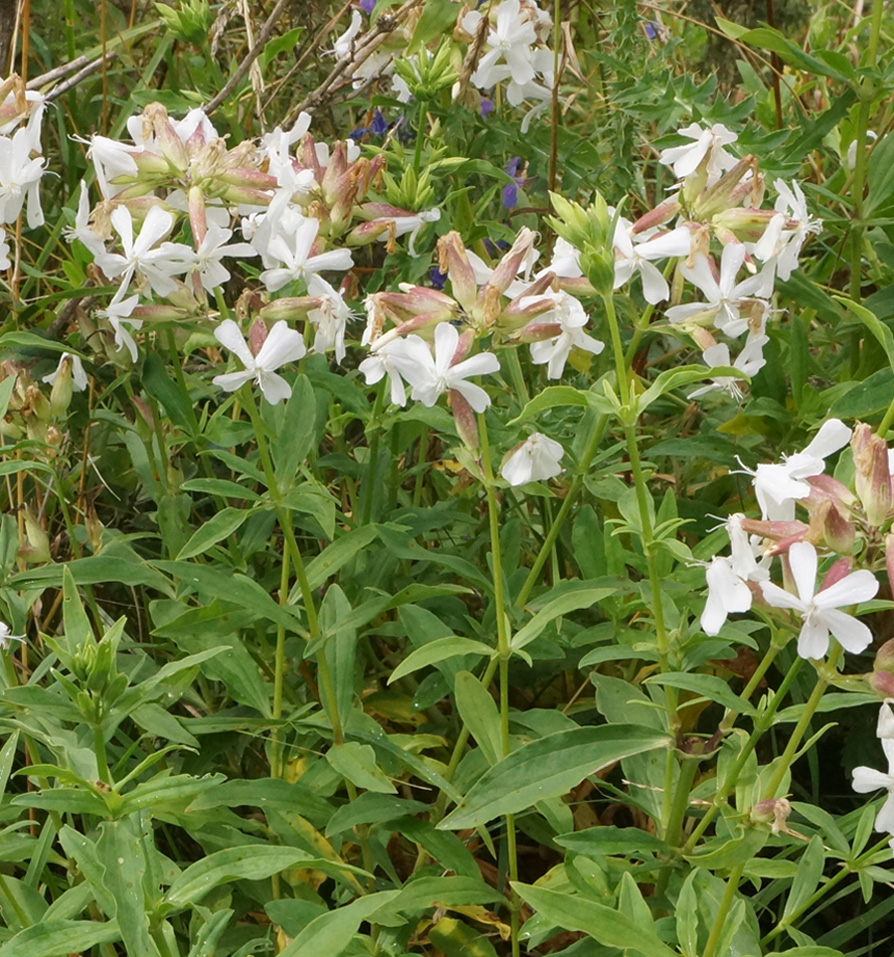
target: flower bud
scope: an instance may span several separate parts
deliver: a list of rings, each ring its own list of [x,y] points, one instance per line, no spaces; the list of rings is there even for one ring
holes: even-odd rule
[[[856,471],[855,486],[869,524],[874,527],[880,527],[891,512],[892,504],[892,493],[887,444],[881,437],[873,433],[866,423],[859,423],[855,426],[851,443]]]
[[[767,799],[760,801],[751,808],[750,815],[750,820],[754,823],[769,824],[772,832],[776,834],[787,831],[787,822],[792,810],[790,802],[784,798],[777,799]]]
[[[739,161],[713,184],[705,188],[691,206],[693,218],[700,221],[708,220],[714,215],[739,204],[734,196],[740,185],[745,186],[745,190],[738,190],[738,196],[747,195],[753,191],[753,181],[742,182],[744,176],[750,171],[755,170],[756,164],[753,156],[749,155]]]
[[[479,447],[479,439],[476,416],[468,402],[461,393],[456,390],[449,390],[449,399],[458,433],[464,444],[474,453]]]

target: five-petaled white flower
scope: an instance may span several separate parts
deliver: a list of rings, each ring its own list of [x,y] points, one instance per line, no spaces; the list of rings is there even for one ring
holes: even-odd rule
[[[406,403],[405,379],[409,383],[412,370],[431,362],[431,353],[429,347],[421,337],[412,334],[404,337],[382,342],[380,346],[373,345],[369,356],[358,365],[359,371],[363,373],[368,385],[376,384],[387,374],[390,380],[390,397],[393,404],[403,407]]]
[[[117,206],[111,214],[109,220],[121,238],[122,253],[101,252],[95,256],[96,263],[109,278],[121,277],[121,284],[112,300],[113,304],[119,302],[124,296],[135,273],[139,271],[148,281],[153,291],[160,296],[168,296],[176,290],[177,286],[172,277],[187,271],[190,259],[194,256],[192,249],[184,245],[167,242],[159,246],[155,245],[172,230],[174,222],[172,214],[158,206],[152,206],[147,212],[139,234],[134,239],[133,220],[130,210],[124,206]]]
[[[740,336],[748,327],[748,319],[741,316],[740,307],[743,301],[768,295],[771,290],[772,276],[768,273],[760,272],[737,283],[737,276],[747,254],[744,245],[730,242],[724,247],[721,257],[719,277],[715,277],[707,258],[701,252],[695,256],[692,266],[682,265],[681,271],[685,278],[696,286],[706,296],[706,301],[677,305],[666,310],[667,317],[673,324],[695,318],[713,319],[714,327],[730,337]]]
[[[440,395],[451,390],[459,392],[475,412],[482,413],[490,404],[490,399],[483,388],[467,381],[468,377],[492,373],[499,370],[500,364],[496,356],[490,353],[480,353],[453,364],[459,342],[459,332],[450,322],[443,322],[437,325],[434,335],[434,357],[429,353],[426,360],[415,366],[401,369],[401,373],[412,386],[412,398],[429,407],[435,405]]]
[[[790,456],[783,456],[783,463],[759,464],[753,473],[746,469],[746,473],[753,475],[753,484],[763,519],[773,521],[793,521],[795,513],[795,501],[805,498],[811,493],[808,478],[822,474],[825,468],[825,458],[842,448],[850,441],[852,430],[839,419],[831,419],[826,421],[805,449]]]
[[[677,132],[681,135],[696,142],[665,149],[660,154],[659,163],[672,167],[676,176],[681,179],[696,171],[703,162],[710,182],[716,180],[723,172],[732,168],[736,162],[736,158],[722,148],[736,141],[738,136],[721,124],[715,124],[706,130],[695,123]]]
[[[616,255],[614,288],[618,288],[630,280],[638,271],[642,278],[643,293],[647,302],[653,305],[669,298],[670,292],[666,279],[652,261],[675,257],[689,257],[692,235],[687,227],[681,226],[668,233],[661,234],[635,243],[629,231],[630,223],[620,218],[616,226],[613,241]]]
[[[559,463],[564,451],[561,444],[541,433],[535,431],[523,442],[508,453],[502,465],[501,476],[512,486],[519,486],[529,482],[545,480],[560,474],[562,469]]]
[[[879,583],[870,571],[863,569],[850,573],[827,588],[814,592],[817,567],[817,552],[812,544],[803,541],[792,544],[788,551],[789,563],[797,591],[795,595],[770,582],[762,582],[760,586],[765,600],[773,607],[793,609],[804,619],[796,647],[801,658],[821,659],[828,649],[830,632],[850,653],[860,653],[872,642],[872,635],[867,625],[838,609],[872,599],[878,591]]]
[[[219,342],[237,355],[245,367],[243,371],[223,374],[215,377],[212,382],[228,392],[234,391],[250,380],[256,381],[268,403],[275,404],[291,396],[291,386],[274,371],[287,362],[296,361],[304,356],[306,351],[301,334],[290,328],[284,320],[277,322],[269,332],[257,356],[253,356],[237,324],[232,320],[226,319],[215,330],[215,337]]]
[[[549,379],[557,379],[561,377],[568,358],[573,348],[579,348],[597,356],[604,348],[604,343],[585,333],[583,328],[589,319],[580,301],[563,291],[548,291],[539,297],[524,297],[519,301],[522,308],[544,298],[552,299],[555,304],[551,310],[537,317],[536,325],[556,324],[560,331],[559,335],[546,340],[531,342],[530,347],[532,361],[536,364],[547,364],[547,375]]]

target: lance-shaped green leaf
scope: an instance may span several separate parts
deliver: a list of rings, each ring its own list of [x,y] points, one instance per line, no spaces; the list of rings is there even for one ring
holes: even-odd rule
[[[582,727],[554,733],[526,744],[486,771],[457,806],[438,826],[443,829],[461,829],[479,826],[501,815],[520,812],[545,799],[565,794],[588,776],[621,759],[653,749],[667,747],[671,744],[671,737],[658,731],[633,725],[614,724],[595,727]]]
[[[615,587],[592,587],[591,582],[584,585],[576,583],[565,583],[561,593],[541,608],[530,621],[515,633],[511,640],[511,647],[516,651],[522,648],[539,636],[551,621],[574,610],[590,607],[619,590]]]
[[[171,885],[165,897],[165,903],[173,910],[178,910],[198,901],[217,885],[237,880],[260,880],[310,859],[311,855],[301,849],[252,844],[218,851],[188,867]]]
[[[450,636],[443,638],[437,639],[413,651],[401,662],[388,679],[388,684],[419,669],[454,657],[472,654],[489,657],[494,650],[480,641],[459,636]]]
[[[648,957],[676,957],[675,953],[659,939],[653,927],[634,921],[611,908],[588,898],[577,897],[561,892],[514,882],[512,886],[520,897],[548,921],[567,930],[583,932],[601,944]]]
[[[835,295],[834,299],[849,309],[866,327],[878,341],[884,350],[890,366],[894,370],[894,334],[889,327],[879,320],[875,313],[864,306],[845,297]]]
[[[0,957],[57,957],[62,954],[85,951],[97,944],[111,943],[120,939],[119,929],[116,921],[101,922],[87,921],[54,920],[37,923],[17,934],[0,947]]]
[[[637,414],[641,414],[647,410],[652,403],[667,393],[677,388],[710,378],[732,378],[748,380],[748,376],[740,370],[730,366],[707,367],[698,365],[689,365],[673,369],[669,369],[659,374],[647,390],[635,400]]]
[[[218,512],[196,530],[177,555],[177,561],[185,560],[201,554],[239,529],[248,517],[252,514],[249,510],[227,507]]]
[[[305,957],[309,954],[316,954],[327,957],[338,957],[350,944],[361,923],[377,910],[392,901],[400,892],[396,891],[386,891],[368,895],[357,900],[346,906],[333,910],[314,918],[288,946],[281,952],[280,957]]]

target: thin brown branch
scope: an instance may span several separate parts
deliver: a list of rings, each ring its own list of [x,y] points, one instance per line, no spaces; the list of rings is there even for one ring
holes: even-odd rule
[[[279,0],[258,35],[257,40],[225,86],[205,107],[206,114],[211,114],[233,91],[249,70],[262,51],[273,32],[281,14],[289,0]]]

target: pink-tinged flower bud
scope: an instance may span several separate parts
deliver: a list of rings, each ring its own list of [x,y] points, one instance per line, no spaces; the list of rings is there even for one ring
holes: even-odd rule
[[[462,361],[467,357],[476,338],[474,334],[471,330],[465,330],[459,336],[456,349],[450,363],[451,367]]]
[[[177,134],[172,125],[165,107],[156,102],[146,106],[142,114],[144,125],[149,127],[155,135],[155,140],[163,156],[171,168],[178,173],[183,173],[187,170],[189,163],[189,158],[183,142]]]
[[[439,272],[449,274],[452,292],[455,298],[467,312],[471,310],[478,295],[478,287],[473,269],[469,261],[465,247],[460,234],[455,231],[451,231],[438,240],[437,247],[439,259]]]
[[[631,231],[634,235],[661,225],[667,222],[676,216],[680,210],[680,202],[678,197],[674,197],[663,202],[653,209],[643,215],[633,223]]]
[[[456,390],[449,390],[449,402],[452,409],[458,434],[467,448],[474,452],[478,449],[480,444],[476,416],[468,402],[461,393]]]
[[[894,593],[894,533],[888,533],[885,538],[885,554],[886,566],[889,582],[889,587]],[[891,670],[894,671],[894,666]]]
[[[839,510],[831,500],[825,498],[810,514],[811,540],[822,541],[833,551],[842,555],[848,555],[852,553],[856,537],[856,531],[853,525]]]
[[[806,536],[809,531],[809,525],[799,521],[773,521],[755,520],[745,518],[741,523],[743,530],[750,534],[755,534],[778,542],[792,540],[796,541]]]
[[[750,155],[742,159],[711,186],[706,187],[698,197],[692,206],[693,218],[704,221],[727,209],[738,205],[742,198],[752,193],[754,187],[752,181],[741,182],[749,171],[757,172],[754,156]],[[740,190],[739,186],[744,186],[745,190]]]
[[[516,278],[524,266],[529,266],[533,264],[533,245],[536,238],[536,233],[527,227],[523,227],[519,232],[511,248],[502,258],[498,264],[488,282],[479,294],[479,301],[483,303],[486,289],[497,290],[500,294],[504,293],[509,286]]]
[[[752,807],[749,817],[752,823],[769,824],[772,832],[776,834],[787,831],[787,822],[792,810],[790,802],[784,798],[777,799],[767,799],[760,801]]]
[[[820,497],[828,498],[845,514],[857,504],[857,498],[848,487],[830,475],[823,474],[806,478],[811,487],[811,492],[806,501],[809,508],[811,500],[818,501]]]
[[[851,443],[856,472],[855,479],[855,486],[869,524],[874,527],[880,527],[890,514],[892,507],[892,493],[887,444],[880,436],[874,434],[868,425],[859,422],[854,429]]]
[[[873,665],[873,670],[876,671],[888,672],[894,674],[894,638],[892,638],[882,644],[878,649],[876,653]]]
[[[118,176],[115,180],[111,180],[112,185],[118,185],[123,182],[134,183],[115,193],[115,200],[123,202],[130,201],[136,198],[146,197],[156,189],[157,183],[152,181],[142,182],[135,182],[128,178]]]
[[[137,179],[142,180],[146,177],[153,179],[160,177],[169,178],[171,173],[168,162],[163,156],[147,151],[136,151],[130,154],[138,170]],[[109,181],[114,185],[122,183],[133,182],[134,178],[125,174]]]
[[[459,313],[458,305],[453,299],[438,291],[425,287],[404,285],[400,293],[375,293],[376,302],[396,324],[400,324],[422,318],[427,326],[433,326],[440,322],[457,317]]]
[[[393,222],[383,221],[361,223],[354,227],[345,238],[345,244],[354,248],[374,242],[386,233],[391,232],[393,241],[395,231]]]
[[[865,676],[866,680],[872,691],[882,698],[889,698],[894,697],[894,673],[887,671],[879,670],[871,673]]]
[[[190,224],[196,249],[200,246],[207,233],[207,223],[205,201],[205,196],[200,186],[192,185],[188,192],[188,207]]]
[[[770,221],[777,214],[771,209],[758,209],[747,207],[735,207],[716,214],[712,220],[712,225],[717,229],[723,229],[731,231],[739,242],[757,242],[763,235]]]
[[[271,195],[263,190],[255,188],[238,186],[229,186],[222,192],[222,196],[229,204],[242,204],[252,206],[259,206],[264,207],[268,206],[271,200]]]
[[[688,333],[695,343],[703,352],[709,348],[716,346],[717,342],[708,329],[691,323],[687,330]]]
[[[241,167],[224,169],[219,172],[216,178],[229,186],[242,187],[264,190],[276,190],[278,183],[275,177],[255,169]]]
[[[535,322],[527,325],[513,334],[510,338],[513,343],[528,343],[552,339],[563,333],[561,324],[554,322],[537,323]]]
[[[257,357],[263,346],[268,334],[268,329],[263,320],[257,319],[252,324],[249,331],[248,342],[250,350],[253,356]]]
[[[289,320],[306,317],[311,310],[320,308],[324,302],[324,297],[283,297],[259,308],[259,316],[267,322],[275,322],[281,320]]]
[[[849,575],[853,564],[849,558],[842,558],[833,563],[823,578],[821,586],[818,590],[817,594],[822,591],[831,587],[836,583]]]

